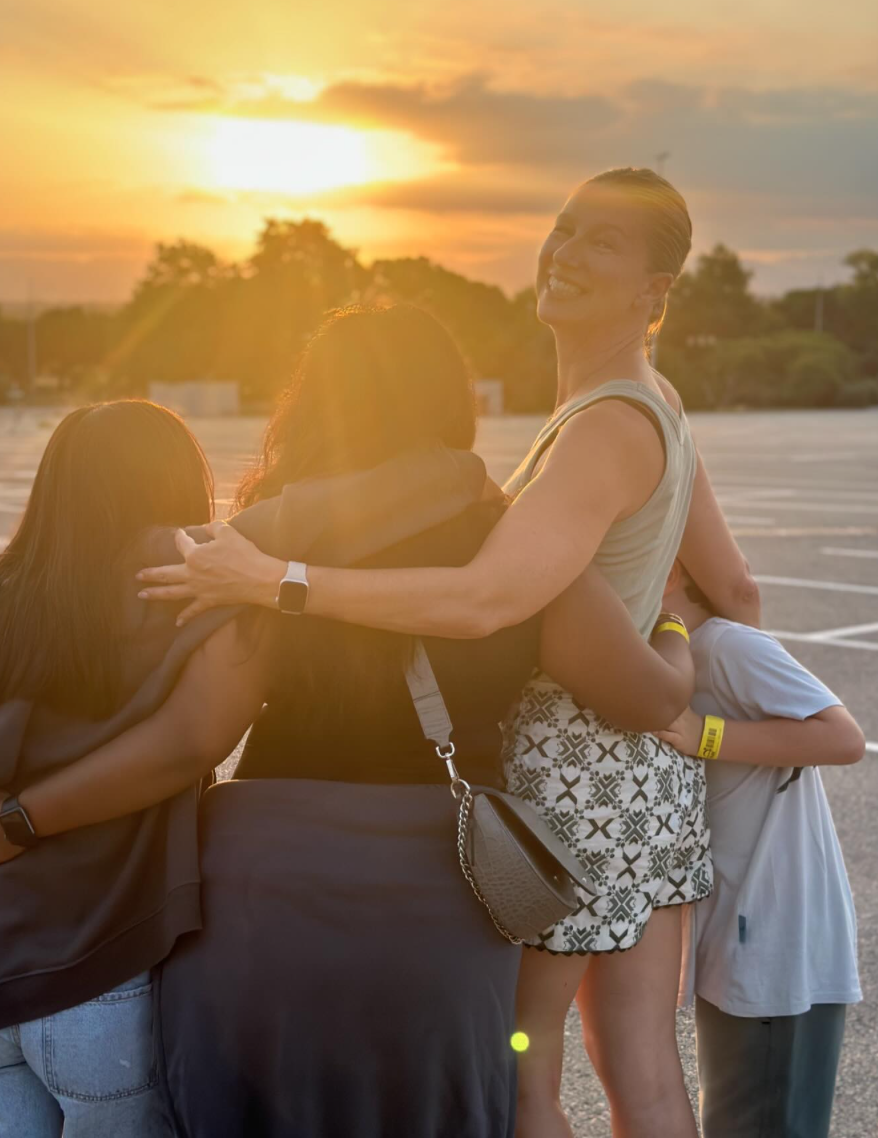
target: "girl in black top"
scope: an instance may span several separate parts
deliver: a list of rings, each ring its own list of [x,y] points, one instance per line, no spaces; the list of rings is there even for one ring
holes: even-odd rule
[[[247,1135],[379,1138],[511,1138],[514,1128],[514,1055],[510,1045],[519,951],[500,937],[461,876],[455,849],[456,811],[443,765],[423,738],[403,677],[412,642],[405,636],[266,612],[262,628],[225,626],[194,656],[171,697],[153,717],[82,762],[21,795],[39,835],[84,825],[168,794],[223,758],[259,713],[237,780],[207,791],[202,812],[202,864],[205,929],[176,950],[163,970],[161,1006],[165,1069],[180,1131],[191,1138]],[[239,506],[276,494],[285,484],[376,467],[404,450],[431,454],[437,446],[469,450],[475,437],[472,392],[463,363],[443,329],[418,310],[400,308],[338,315],[312,344],[267,431],[263,461],[241,488]],[[500,720],[536,661],[537,631],[532,621],[481,639],[425,642],[449,708],[462,775],[474,781],[500,782]],[[475,554],[504,505],[482,473],[469,504],[438,525],[432,521],[371,560],[375,566],[463,565]],[[643,696],[683,706],[689,695],[675,637],[658,654],[643,644],[614,594],[595,578],[596,614],[587,635],[631,647],[618,686],[647,675]]]

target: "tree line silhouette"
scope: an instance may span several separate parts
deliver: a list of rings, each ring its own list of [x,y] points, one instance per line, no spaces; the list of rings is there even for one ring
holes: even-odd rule
[[[223,261],[209,248],[183,240],[158,246],[130,300],[114,312],[80,305],[48,308],[33,320],[0,312],[0,400],[47,391],[44,397],[104,398],[145,393],[151,381],[230,380],[238,383],[244,407],[264,408],[285,384],[300,349],[327,311],[351,303],[411,302],[432,312],[449,328],[468,357],[475,376],[503,380],[508,411],[533,412],[550,409],[554,398],[555,364],[552,334],[537,321],[532,287],[510,298],[498,287],[471,280],[423,257],[379,260],[367,268],[353,250],[342,247],[321,222],[266,219],[252,255],[240,264]],[[658,366],[676,384],[689,408],[743,405],[755,407],[862,406],[878,403],[878,252],[863,248],[844,258],[850,279],[826,289],[797,289],[777,298],[760,299],[750,291],[750,275],[734,252],[719,244],[680,277],[673,290],[668,316],[657,345]]]

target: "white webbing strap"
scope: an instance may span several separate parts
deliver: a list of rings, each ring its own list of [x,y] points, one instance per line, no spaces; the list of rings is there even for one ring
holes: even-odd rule
[[[415,639],[413,658],[406,667],[405,677],[425,738],[434,743],[441,758],[448,760],[454,755],[454,746],[451,740],[453,726],[445,703],[428,656],[421,640]]]

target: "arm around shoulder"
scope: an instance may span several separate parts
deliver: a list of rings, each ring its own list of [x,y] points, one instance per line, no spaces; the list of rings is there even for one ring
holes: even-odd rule
[[[540,666],[581,704],[592,709],[618,728],[639,733],[657,731],[670,725],[689,703],[694,687],[694,671],[687,643],[675,632],[662,632],[653,647],[640,636],[620,598],[593,565],[580,579],[546,609],[542,622]]]
[[[257,645],[241,633],[235,620],[219,629],[189,660],[176,686],[164,704],[147,719],[94,752],[26,788],[19,796],[40,838],[140,811],[186,790],[228,756],[262,707],[266,648],[262,637]]]

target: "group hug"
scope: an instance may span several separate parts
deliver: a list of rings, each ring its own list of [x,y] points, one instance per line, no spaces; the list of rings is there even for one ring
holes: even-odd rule
[[[74,409],[49,439],[22,520],[0,559],[0,1138],[573,1138],[560,1098],[566,1020],[575,1000],[585,1049],[608,1098],[614,1138],[695,1138],[698,1131],[677,1048],[676,1006],[695,1001],[701,1124],[704,1138],[827,1138],[847,1007],[859,1001],[854,903],[818,767],[858,762],[864,737],[839,699],[760,628],[760,593],[710,486],[676,390],[651,366],[649,350],[691,246],[692,227],[684,198],[654,171],[624,167],[595,175],[571,194],[538,255],[538,316],[555,334],[558,368],[557,406],[508,484],[497,487],[474,451],[476,416],[470,373],[453,339],[431,315],[414,307],[348,308],[331,314],[302,353],[268,423],[260,459],[242,476],[228,522],[213,522],[213,476],[197,440],[172,411],[134,399]],[[231,781],[213,773],[248,735]]]

